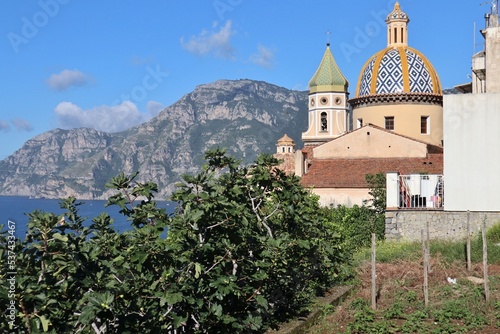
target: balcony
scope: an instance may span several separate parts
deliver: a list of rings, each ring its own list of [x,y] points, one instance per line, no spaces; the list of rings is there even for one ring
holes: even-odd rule
[[[386,173],[387,205],[387,209],[413,209],[430,210],[443,209],[444,201],[444,182],[443,175],[431,174],[418,174],[402,175],[398,173]]]

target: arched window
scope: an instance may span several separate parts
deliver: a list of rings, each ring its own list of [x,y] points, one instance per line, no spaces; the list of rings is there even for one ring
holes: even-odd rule
[[[323,132],[324,132],[328,131],[328,127],[327,114],[326,112],[322,112],[320,116],[321,130]]]

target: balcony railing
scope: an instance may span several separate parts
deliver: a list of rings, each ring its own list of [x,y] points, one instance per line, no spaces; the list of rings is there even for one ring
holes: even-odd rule
[[[402,209],[438,209],[443,208],[444,202],[444,180],[443,175],[431,174],[420,174],[402,175],[398,173],[387,173],[387,207],[396,207]]]

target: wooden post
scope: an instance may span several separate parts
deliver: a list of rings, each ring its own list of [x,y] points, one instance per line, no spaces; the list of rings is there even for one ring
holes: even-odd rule
[[[484,282],[485,298],[486,302],[489,302],[490,298],[489,284],[488,273],[488,260],[487,262],[488,254],[487,248],[486,231],[486,215],[483,221],[482,233],[483,247],[483,262]]]
[[[467,267],[467,271],[471,271],[472,267],[471,262],[471,236],[470,217],[470,212],[468,209],[467,214],[467,243],[466,247]]]
[[[423,287],[424,295],[424,303],[425,307],[428,307],[429,300],[428,299],[428,252],[426,248],[424,231],[422,228],[421,233],[422,245],[423,255],[424,283]]]
[[[429,227],[429,223],[427,220],[426,225],[426,240],[427,244],[426,246],[428,262],[428,273],[431,273],[432,271],[430,263],[430,236]]]
[[[372,285],[371,292],[371,308],[376,311],[376,234],[372,232],[372,238],[371,267],[371,275],[372,273],[371,280]]]

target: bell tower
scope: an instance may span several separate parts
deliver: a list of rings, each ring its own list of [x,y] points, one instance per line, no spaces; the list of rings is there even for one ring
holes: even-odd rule
[[[328,43],[320,64],[309,83],[310,92],[308,102],[308,130],[302,134],[302,139],[305,145],[312,145],[324,143],[341,135],[349,131],[349,119],[348,92],[348,82],[337,65],[330,49],[330,43]]]

